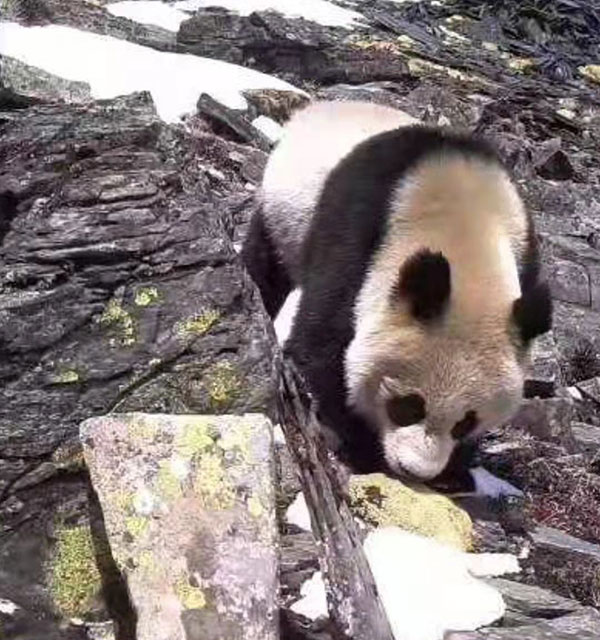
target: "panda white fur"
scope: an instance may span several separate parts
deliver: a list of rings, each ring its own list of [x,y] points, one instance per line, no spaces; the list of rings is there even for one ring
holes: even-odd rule
[[[316,399],[323,422],[334,429],[345,443],[351,464],[359,470],[372,470],[382,463],[393,473],[427,479],[440,475],[459,441],[508,421],[520,404],[531,340],[550,328],[552,308],[547,285],[540,280],[538,252],[531,220],[507,172],[490,146],[468,135],[422,125],[403,112],[369,103],[325,102],[312,104],[292,117],[268,161],[259,193],[260,206],[252,220],[243,253],[249,272],[257,282],[270,315],[275,318],[288,294],[294,318],[284,347],[304,375]]]

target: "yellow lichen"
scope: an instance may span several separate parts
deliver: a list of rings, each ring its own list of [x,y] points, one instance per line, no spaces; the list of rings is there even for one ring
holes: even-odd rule
[[[63,525],[59,525],[56,530],[56,544],[50,566],[50,582],[51,592],[56,606],[61,613],[68,617],[77,617],[84,616],[88,611],[92,600],[101,588],[101,578],[96,563],[90,527],[86,525],[68,528]]]
[[[142,535],[146,530],[148,526],[148,521],[146,517],[140,516],[131,516],[125,519],[125,525],[127,530],[134,539]]]
[[[257,495],[252,495],[248,501],[248,510],[251,516],[255,518],[258,518],[263,515],[264,511],[263,505]]]
[[[71,384],[76,383],[80,381],[80,375],[76,370],[72,369],[63,369],[56,374],[52,378],[52,382],[56,384]]]
[[[375,526],[396,526],[409,531],[433,538],[463,550],[471,549],[472,523],[467,513],[458,507],[447,497],[424,488],[411,488],[382,474],[373,474],[364,476],[353,476],[350,481],[350,501],[352,510],[358,517]]]
[[[112,501],[115,507],[121,511],[125,512],[132,511],[133,507],[133,495],[127,492],[123,491],[118,491],[113,494]]]
[[[158,289],[155,287],[145,287],[137,290],[134,299],[134,303],[138,306],[142,307],[146,307],[152,305],[160,300],[160,295]]]
[[[215,429],[208,420],[199,418],[185,424],[181,430],[176,435],[174,447],[177,453],[187,459],[192,459],[206,450],[214,446],[217,433]]]
[[[85,459],[81,445],[79,441],[67,441],[58,447],[53,453],[50,460],[55,464],[58,469],[69,471],[77,471],[85,468],[86,464]]]
[[[581,75],[587,79],[595,83],[600,84],[600,65],[596,64],[591,64],[589,65],[579,66],[578,70]]]
[[[141,415],[133,415],[127,427],[129,436],[132,440],[142,442],[152,442],[156,436],[157,428],[152,419]]]
[[[398,52],[398,48],[397,44],[393,42],[385,41],[368,40],[366,41],[358,40],[351,43],[355,48],[366,50],[388,52],[388,53],[397,54]]]
[[[137,561],[137,566],[143,571],[147,574],[152,574],[157,572],[158,568],[156,561],[152,552],[147,550],[143,550],[139,555]]]
[[[173,472],[171,468],[170,461],[161,461],[159,471],[157,477],[157,488],[162,498],[171,501],[177,500],[183,493],[181,483],[178,477]]]
[[[241,390],[241,382],[237,373],[233,365],[228,361],[216,363],[205,376],[205,383],[208,391],[211,410],[218,411],[222,411],[231,405],[233,401],[237,398]]]
[[[509,60],[508,64],[509,68],[518,73],[525,73],[533,69],[536,63],[533,59],[529,58],[520,58],[516,57]]]
[[[219,454],[211,453],[205,453],[198,461],[193,486],[195,492],[206,509],[218,510],[231,508],[235,502],[235,490],[226,476],[222,458]]]
[[[221,316],[219,311],[212,309],[208,309],[199,314],[192,317],[178,324],[178,333],[184,335],[192,334],[196,336],[200,336],[206,334],[220,320]]]
[[[115,328],[117,334],[117,338],[111,340],[111,344],[117,342],[123,346],[129,346],[135,342],[135,323],[130,313],[125,310],[115,299],[109,301],[100,319],[100,323],[105,326]]]
[[[186,578],[180,578],[174,586],[174,591],[185,609],[203,609],[206,605],[206,598],[203,590],[198,587],[190,585]]]

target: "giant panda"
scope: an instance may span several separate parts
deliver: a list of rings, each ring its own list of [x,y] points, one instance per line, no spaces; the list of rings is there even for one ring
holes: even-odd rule
[[[428,481],[441,475],[458,444],[509,420],[519,407],[532,340],[551,328],[552,305],[547,284],[543,282],[532,220],[512,180],[492,146],[476,137],[444,128],[426,126],[398,109],[362,102],[314,102],[292,116],[268,160],[257,195],[259,204],[251,221],[242,256],[272,318],[294,317],[281,337],[285,353],[296,363],[315,399],[321,422],[338,434],[349,464],[358,471],[384,470],[399,476]]]

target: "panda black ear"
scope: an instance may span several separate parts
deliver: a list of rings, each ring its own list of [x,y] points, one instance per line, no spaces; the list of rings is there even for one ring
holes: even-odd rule
[[[414,254],[402,265],[397,283],[392,294],[395,299],[402,299],[408,301],[412,315],[418,320],[424,322],[434,320],[443,314],[449,300],[451,291],[451,282],[450,265],[442,253],[435,253],[426,248]]]
[[[526,344],[536,337],[549,331],[552,326],[552,301],[549,287],[547,283],[542,282],[536,284],[513,303],[512,314],[512,319],[519,331],[522,341]]]

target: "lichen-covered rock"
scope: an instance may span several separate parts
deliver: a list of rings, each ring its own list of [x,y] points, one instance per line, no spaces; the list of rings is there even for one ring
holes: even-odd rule
[[[449,498],[423,487],[409,487],[382,474],[372,474],[364,476],[351,476],[349,484],[349,492],[351,507],[354,513],[362,519],[375,526],[396,526],[402,529],[436,539],[463,550],[470,550],[472,542],[472,523],[468,514],[452,502]]]
[[[114,415],[87,420],[81,427],[81,437],[93,484],[101,502],[113,557],[125,576],[137,616],[137,640],[217,640],[225,636],[229,640],[274,640],[278,639],[277,607],[277,532],[275,516],[273,441],[271,423],[262,415],[181,416],[137,414]]]

